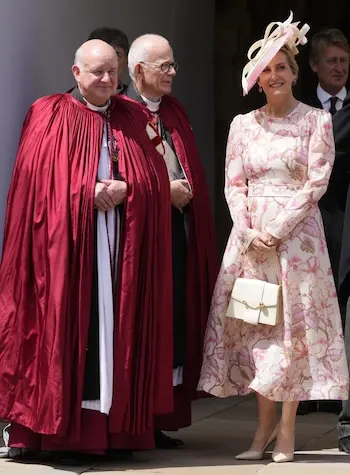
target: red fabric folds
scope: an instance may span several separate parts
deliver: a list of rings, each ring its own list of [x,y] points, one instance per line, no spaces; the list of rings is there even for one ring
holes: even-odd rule
[[[117,365],[118,370],[115,374],[114,401],[109,420],[109,429],[111,433],[119,432],[116,428],[135,434],[140,434],[153,425],[153,415],[171,412],[173,405],[172,376],[172,316],[169,310],[172,305],[171,223],[170,218],[170,192],[167,172],[163,157],[156,152],[139,120],[139,112],[136,106],[119,99],[120,104],[124,104],[126,112],[112,126],[115,131],[119,149],[130,154],[131,159],[127,160],[121,155],[119,163],[121,173],[127,180],[129,191],[123,227],[122,250],[123,259],[119,282],[119,299],[116,312],[118,320],[117,324],[115,348],[115,361],[125,358],[123,365]],[[143,160],[134,160],[136,142],[133,137],[137,137],[142,144],[144,156]],[[119,127],[124,131],[127,127],[128,119],[132,125],[129,137],[119,131]],[[121,400],[127,409],[124,418],[120,408]],[[122,375],[127,375],[126,381]],[[139,244],[135,246],[135,239]],[[137,217],[141,215],[143,220]]]
[[[213,217],[207,182],[194,135],[186,112],[178,100],[171,96],[164,96],[160,105],[159,114],[166,128],[170,133],[177,156],[180,161],[192,188],[193,198],[190,203],[189,235],[187,273],[187,312],[186,335],[186,361],[184,369],[184,391],[188,398],[195,399],[200,395],[196,390],[199,378],[202,361],[203,343],[213,290],[218,272],[218,259]],[[150,113],[144,104],[123,96],[124,100],[132,102],[142,110],[145,118],[144,127],[151,118]],[[166,420],[169,424],[169,416]]]
[[[90,315],[90,293],[92,282],[94,209],[93,200],[103,129],[103,118],[79,103],[68,94],[59,94],[38,100],[29,110],[24,124],[8,199],[3,254],[0,273],[0,418],[21,424],[37,433],[55,435],[58,442],[77,442],[79,437],[86,348]],[[116,305],[114,395],[110,419],[110,432],[143,433],[152,426],[154,414],[172,411],[173,406],[171,373],[172,363],[172,349],[171,345],[172,319],[167,310],[172,299],[171,276],[170,196],[166,167],[154,149],[144,131],[134,119],[133,106],[117,98],[113,102],[111,125],[119,147],[119,168],[128,185],[128,194],[124,209],[121,240],[122,244]]]

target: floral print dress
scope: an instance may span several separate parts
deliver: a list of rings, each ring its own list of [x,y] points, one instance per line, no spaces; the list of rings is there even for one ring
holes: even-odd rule
[[[264,108],[235,117],[231,125],[227,147],[225,195],[234,225],[229,238],[213,296],[205,339],[203,364],[198,388],[219,397],[242,395],[255,391],[271,400],[280,401],[335,399],[348,399],[348,373],[340,315],[318,202],[326,190],[334,159],[334,145],[331,116],[328,112],[310,107],[300,102],[295,109],[284,118],[270,118]],[[283,321],[276,326],[252,325],[241,320],[226,318],[226,312],[236,277],[254,278],[283,283]],[[248,247],[259,231],[266,231],[281,240],[277,251],[257,252]]]

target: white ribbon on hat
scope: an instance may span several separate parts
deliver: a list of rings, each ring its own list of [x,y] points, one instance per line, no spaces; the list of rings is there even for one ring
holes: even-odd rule
[[[274,46],[278,46],[276,53],[284,44],[288,44],[291,50],[294,55],[298,54],[298,45],[305,45],[307,42],[306,33],[311,29],[307,23],[299,30],[298,26],[300,22],[292,22],[293,18],[293,12],[291,11],[287,20],[283,22],[271,22],[267,27],[263,39],[257,41],[249,48],[247,56],[249,61],[244,68],[242,74],[242,84],[244,95],[246,95],[256,82],[257,77],[255,77],[253,81],[249,81],[250,77],[257,66],[263,64],[263,59],[271,50]],[[265,63],[262,68],[266,67]],[[260,71],[256,76],[262,72]],[[269,61],[273,58],[269,58]]]

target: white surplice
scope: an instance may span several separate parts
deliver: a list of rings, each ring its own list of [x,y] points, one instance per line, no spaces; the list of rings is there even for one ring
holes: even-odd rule
[[[115,269],[117,268],[119,244],[120,232],[120,217],[117,208],[104,212],[99,210],[97,213],[97,257],[98,291],[99,335],[99,361],[100,383],[100,399],[91,401],[83,401],[82,407],[86,409],[95,410],[105,414],[109,414],[112,402],[113,390],[113,353],[114,347],[113,343],[114,327],[114,302],[113,289],[115,285],[113,281],[113,271],[111,264],[111,256],[115,257]],[[97,180],[110,179],[110,170],[111,162],[108,144],[107,127],[105,124],[99,163]],[[87,103],[88,107],[93,110],[103,112],[107,109],[109,104],[103,107],[97,107]]]

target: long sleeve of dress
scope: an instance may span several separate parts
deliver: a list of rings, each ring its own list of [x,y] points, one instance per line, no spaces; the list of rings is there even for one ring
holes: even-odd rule
[[[300,223],[317,204],[321,197],[326,192],[334,161],[335,152],[334,147],[334,140],[331,115],[328,112],[320,110],[317,120],[315,129],[311,135],[309,144],[308,157],[308,172],[307,179],[302,188],[289,200],[281,213],[267,226],[265,230],[272,235],[280,239],[287,237],[298,223]]]
[[[253,240],[259,233],[251,228],[250,218],[247,206],[247,191],[248,193],[247,179],[243,164],[244,146],[242,142],[242,136],[244,132],[242,124],[241,115],[237,115],[232,121],[229,133],[226,152],[225,173],[225,196],[233,223],[235,232],[245,251]]]

